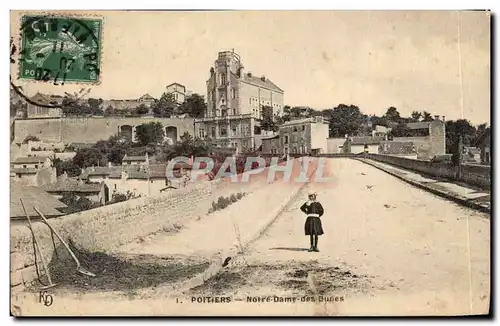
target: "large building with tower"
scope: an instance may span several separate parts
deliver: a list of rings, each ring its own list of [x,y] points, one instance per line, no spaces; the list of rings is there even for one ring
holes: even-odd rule
[[[263,115],[263,108],[270,107],[274,114],[280,114],[283,110],[283,103],[284,91],[265,76],[255,76],[250,72],[245,72],[240,56],[233,51],[219,52],[218,57],[210,71],[210,76],[206,83],[207,87],[207,108],[203,118],[195,120],[195,134],[202,138],[209,138],[222,147],[233,147],[239,152],[254,149],[259,146],[260,125]]]

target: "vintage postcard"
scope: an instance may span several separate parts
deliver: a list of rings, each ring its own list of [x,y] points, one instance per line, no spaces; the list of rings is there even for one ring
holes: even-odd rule
[[[10,11],[10,311],[13,316],[440,316],[484,315],[490,312],[491,274],[490,203],[491,179],[490,62],[491,12],[478,11]]]

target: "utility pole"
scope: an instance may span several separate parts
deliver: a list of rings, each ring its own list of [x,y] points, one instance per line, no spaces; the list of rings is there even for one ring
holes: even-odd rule
[[[461,134],[459,134],[458,139],[458,144],[457,148],[458,152],[457,158],[458,162],[457,167],[457,174],[456,176],[458,180],[460,180],[462,176],[462,161],[463,143],[463,135]]]

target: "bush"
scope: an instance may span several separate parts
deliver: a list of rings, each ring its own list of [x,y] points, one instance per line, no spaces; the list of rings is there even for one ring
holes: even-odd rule
[[[117,192],[113,193],[112,198],[110,203],[114,203],[121,202],[131,199],[133,196],[133,194],[129,191],[128,190],[126,194],[120,193]]]
[[[230,195],[232,196],[226,197],[220,196],[217,201],[212,202],[212,207],[209,209],[208,214],[212,213],[218,210],[221,210],[236,202],[242,198],[247,193],[239,193],[235,194]]]

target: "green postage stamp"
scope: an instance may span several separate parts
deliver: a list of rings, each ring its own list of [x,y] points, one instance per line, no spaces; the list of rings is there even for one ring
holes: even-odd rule
[[[19,70],[19,78],[23,79],[62,84],[66,82],[81,83],[98,83],[100,78],[102,23],[102,18],[81,18],[52,15],[23,15],[21,21],[21,42]]]

